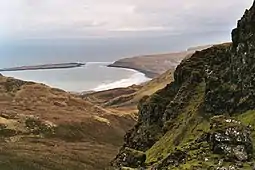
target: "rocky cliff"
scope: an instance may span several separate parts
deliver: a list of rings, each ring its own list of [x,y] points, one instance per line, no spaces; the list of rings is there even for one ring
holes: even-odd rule
[[[254,164],[253,147],[255,143],[255,122],[253,118],[255,114],[255,37],[255,3],[250,9],[246,11],[242,19],[238,21],[237,28],[233,30],[232,35],[233,43],[217,45],[202,51],[194,54],[189,58],[183,61],[177,68],[174,74],[174,81],[163,89],[148,97],[141,100],[138,106],[139,110],[139,117],[138,122],[133,129],[128,132],[125,136],[125,142],[119,153],[112,162],[113,167],[117,169],[147,169],[158,170],[167,169],[176,170],[205,169],[230,170],[245,169],[250,170],[255,168]]]

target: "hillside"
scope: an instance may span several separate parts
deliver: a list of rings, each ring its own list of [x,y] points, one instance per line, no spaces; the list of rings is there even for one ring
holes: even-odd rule
[[[232,38],[233,42],[214,46],[205,50],[195,53],[190,57],[183,61],[177,68],[174,74],[174,81],[151,96],[143,99],[139,104],[138,123],[124,137],[125,142],[115,159],[112,162],[112,166],[116,169],[132,169],[171,170],[247,170],[254,169],[254,165],[255,123],[254,119],[255,113],[255,62],[254,58],[255,52],[255,27],[254,23],[255,19],[255,2],[249,11],[247,9],[241,20],[238,21],[237,28],[232,31]]]
[[[27,82],[8,77],[0,76],[0,132],[1,148],[0,169],[10,170],[15,169],[52,170],[73,169],[100,170],[105,168],[118,152],[118,148],[123,144],[123,136],[135,123],[137,119],[137,104],[143,98],[150,95],[163,88],[173,80],[173,68],[164,73],[141,85],[135,85],[125,88],[120,88],[108,90],[100,92],[94,92],[81,95],[77,94],[72,94],[59,89],[51,88],[45,85],[31,82]]]
[[[30,170],[61,170],[66,169],[85,170],[100,170],[109,165],[110,160],[114,158],[118,151],[117,149],[123,143],[122,138],[126,131],[134,125],[134,118],[126,114],[121,115],[120,113],[110,111],[83,99],[76,95],[71,94],[58,89],[51,88],[46,85],[23,81],[0,76],[0,138],[1,142],[0,157],[0,169],[9,170],[15,170],[19,169]]]
[[[161,75],[147,82],[140,85],[135,85],[125,88],[120,88],[97,92],[83,95],[83,98],[97,104],[101,105],[102,107],[115,108],[121,109],[125,109],[125,112],[136,112],[138,102],[145,96],[149,96],[151,95],[160,89],[164,88],[167,84],[171,83],[173,79],[173,70],[168,70],[168,71]]]

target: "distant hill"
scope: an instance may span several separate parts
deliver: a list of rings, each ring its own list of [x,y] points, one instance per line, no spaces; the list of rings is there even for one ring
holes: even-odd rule
[[[175,70],[175,69],[180,62],[185,58],[192,55],[195,51],[199,51],[203,49],[205,49],[213,45],[207,45],[205,46],[193,47],[188,49],[187,51],[169,53],[165,54],[157,54],[151,55],[137,56],[135,57],[122,59],[117,61],[110,65],[108,66],[110,67],[114,67],[129,68],[134,69],[143,73],[148,77],[153,78],[154,78],[162,74],[168,70]]]

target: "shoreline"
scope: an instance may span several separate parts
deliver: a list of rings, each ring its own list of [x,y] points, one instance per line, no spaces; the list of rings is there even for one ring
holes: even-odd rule
[[[160,74],[153,72],[143,69],[137,68],[138,67],[127,66],[119,65],[115,63],[111,64],[106,66],[110,68],[118,68],[125,69],[129,69],[142,73],[148,78],[152,79],[160,75]]]
[[[104,83],[100,84],[96,87],[90,90],[91,91],[97,92],[110,90],[118,88],[126,88],[130,86],[137,85],[139,86],[140,85],[144,83],[153,79],[153,78],[150,77],[142,71],[138,69],[126,67],[123,67],[111,66],[111,64],[109,65],[105,65],[105,68],[113,68],[120,69],[133,72],[134,74],[127,78],[123,78],[109,83]],[[140,75],[139,79],[137,79],[136,75]],[[126,85],[119,85],[123,83]],[[129,80],[133,80],[132,84],[131,81]]]
[[[146,75],[142,72],[132,68],[116,67],[109,67],[107,66],[113,62],[99,62],[94,66],[89,67],[85,70],[82,70],[91,64],[88,62],[85,67],[77,67],[77,69],[82,69],[76,71],[71,69],[67,69],[63,72],[68,72],[75,77],[76,72],[84,72],[84,74],[90,74],[89,71],[93,70],[95,66],[95,69],[102,68],[98,70],[103,72],[102,73],[98,72],[95,75],[99,77],[95,80],[88,80],[82,77],[78,83],[74,87],[73,85],[76,80],[71,78],[66,82],[56,81],[45,77],[46,73],[42,72],[41,74],[31,71],[27,68],[22,67],[23,71],[11,71],[1,72],[4,76],[11,77],[16,77],[14,78],[45,84],[51,87],[62,89],[70,92],[79,93],[89,91],[102,91],[101,89],[105,90],[109,90],[117,88],[125,88],[134,84],[139,85],[151,79]],[[109,78],[100,78],[100,74],[104,73],[108,73],[108,69],[109,73],[113,73],[113,78],[107,79]],[[114,78],[115,71],[118,76],[118,69],[124,70],[124,75],[119,77],[120,78]],[[87,86],[85,85],[84,81],[90,81],[94,86],[89,85]],[[60,73],[54,73],[49,76],[55,76],[57,77]],[[55,68],[51,69],[47,68],[50,72],[50,70],[57,69]],[[43,68],[36,68],[37,70],[41,69]],[[64,68],[59,70],[65,70]],[[7,68],[10,69],[15,69],[13,68]],[[106,69],[106,72],[103,71]],[[92,61],[92,65],[94,64]],[[99,89],[101,90],[94,90]],[[35,68],[32,69],[35,70]],[[43,65],[38,65],[41,66]]]

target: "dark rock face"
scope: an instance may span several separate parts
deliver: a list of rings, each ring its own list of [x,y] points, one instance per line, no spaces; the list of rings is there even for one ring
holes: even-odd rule
[[[237,89],[240,91],[240,95],[238,99],[237,109],[241,111],[248,109],[254,109],[255,107],[255,50],[255,3],[250,10],[246,10],[245,14],[242,19],[238,21],[238,25],[236,29],[233,30],[232,34],[233,44],[231,60],[232,77],[231,82],[236,85]]]
[[[171,84],[166,87],[166,88],[159,91],[139,104],[139,117],[137,125],[125,135],[125,141],[124,146],[127,147],[138,150],[143,151],[144,151],[150,148],[162,135],[163,120],[162,119],[167,106],[173,97],[176,92],[176,89],[175,84]]]
[[[206,70],[206,81],[205,104],[205,111],[209,113],[217,114],[221,114],[227,112],[232,112],[233,108],[233,104],[234,100],[233,99],[236,94],[236,89],[231,85],[230,80],[230,58],[231,54],[230,52],[231,44],[224,44],[225,50],[223,47],[221,51],[215,52],[214,51],[214,55],[208,63],[209,63]]]
[[[222,81],[225,77],[221,79],[220,74],[222,77],[226,75],[226,71],[221,68],[228,68],[228,63],[230,54],[229,50],[231,46],[231,43],[225,43],[227,44],[217,45],[212,47],[205,50],[196,52],[194,55],[187,60],[183,61],[177,68],[175,72],[175,82],[182,85],[176,96],[174,102],[172,102],[165,114],[166,120],[169,120],[172,114],[178,112],[178,110],[173,110],[176,105],[182,105],[183,101],[187,101],[190,96],[192,96],[192,91],[191,89],[195,87],[198,83],[204,82],[206,87],[205,105],[205,109],[209,111],[214,110],[211,108],[217,107],[221,108],[221,107],[225,108],[225,98],[218,96],[218,91],[221,95],[222,89],[219,90],[217,87],[221,85]],[[217,114],[219,112],[213,112]],[[214,94],[217,93],[217,95]]]
[[[241,112],[255,108],[255,5],[253,5],[251,9],[246,11],[242,19],[238,21],[237,28],[232,31],[232,37],[233,43],[232,48],[226,51],[227,58],[223,59],[223,60],[219,65],[219,70],[215,72],[215,69],[210,69],[210,79],[208,83],[208,93],[206,97],[208,105],[207,111],[211,112],[220,113],[229,112],[227,113]]]

